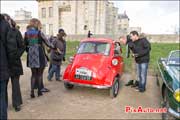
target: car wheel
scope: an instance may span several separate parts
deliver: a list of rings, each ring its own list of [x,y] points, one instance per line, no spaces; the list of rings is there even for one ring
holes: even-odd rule
[[[168,93],[167,90],[168,92],[167,88],[165,88],[163,93],[164,97],[163,99],[163,103],[162,107],[165,108],[167,108],[168,111],[169,106],[169,102],[167,96]],[[174,117],[169,114],[171,113],[165,112],[167,113],[162,113],[162,119],[165,120],[174,120],[175,118]]]
[[[118,94],[119,90],[119,81],[118,77],[116,77],[112,86],[110,89],[110,96],[111,98],[115,98]]]
[[[64,87],[69,90],[70,89],[71,89],[75,86],[69,83],[65,82],[64,83]]]

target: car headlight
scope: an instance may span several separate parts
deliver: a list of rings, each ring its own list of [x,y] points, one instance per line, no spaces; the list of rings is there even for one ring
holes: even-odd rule
[[[117,59],[113,59],[112,61],[112,65],[116,66],[117,64],[118,66],[118,60]]]
[[[175,100],[179,102],[180,102],[180,89],[176,89],[178,90],[175,90],[174,95]]]

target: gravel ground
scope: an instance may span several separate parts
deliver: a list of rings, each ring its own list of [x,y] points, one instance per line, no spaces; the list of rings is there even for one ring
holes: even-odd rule
[[[47,81],[46,76],[47,78],[47,67],[44,74],[44,79],[45,87],[51,90],[49,93],[44,93],[44,95],[40,97],[36,97],[35,99],[31,99],[29,95],[30,95],[30,77],[31,73],[29,68],[27,68],[24,63],[24,75],[22,76],[20,81],[23,100],[22,110],[16,113],[12,107],[11,94],[12,93],[11,88],[11,84],[8,85],[9,102],[8,115],[9,119],[161,119],[161,113],[125,113],[125,106],[131,106],[136,109],[138,106],[142,106],[144,108],[148,107],[149,108],[160,108],[160,94],[156,82],[155,77],[151,76],[148,76],[147,85],[147,89],[145,93],[141,93],[137,92],[134,88],[123,86],[131,76],[128,74],[124,74],[120,82],[121,86],[119,91],[119,95],[115,99],[111,99],[109,95],[109,90],[103,90],[91,88],[81,87],[76,86],[73,90],[66,90],[64,87],[63,82],[59,82],[54,80],[51,82]],[[62,66],[62,73],[66,67]]]

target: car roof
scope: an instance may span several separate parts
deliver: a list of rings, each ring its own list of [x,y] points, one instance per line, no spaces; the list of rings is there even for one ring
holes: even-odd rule
[[[86,38],[80,41],[81,42],[88,42],[93,41],[100,42],[104,42],[113,43],[115,41],[109,38]]]

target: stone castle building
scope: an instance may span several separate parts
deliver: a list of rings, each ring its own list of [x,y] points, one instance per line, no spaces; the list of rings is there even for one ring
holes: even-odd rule
[[[29,23],[29,21],[32,17],[31,12],[25,10],[21,8],[20,10],[15,11],[15,14],[14,19],[16,23],[20,28],[20,30],[22,34],[23,36],[26,30],[26,28]]]
[[[126,13],[126,11],[122,14],[118,14],[118,32],[121,33],[127,34],[126,33],[128,32],[129,26],[129,19]]]
[[[56,35],[59,28],[64,28],[67,34],[75,34],[73,35],[87,34],[89,30],[94,34],[116,34],[118,31],[118,8],[114,7],[113,3],[106,0],[95,1],[81,0],[72,1],[70,0],[59,1],[49,0],[37,0],[38,4],[38,14],[39,18],[41,21],[43,26],[43,30],[46,34],[51,35]]]

